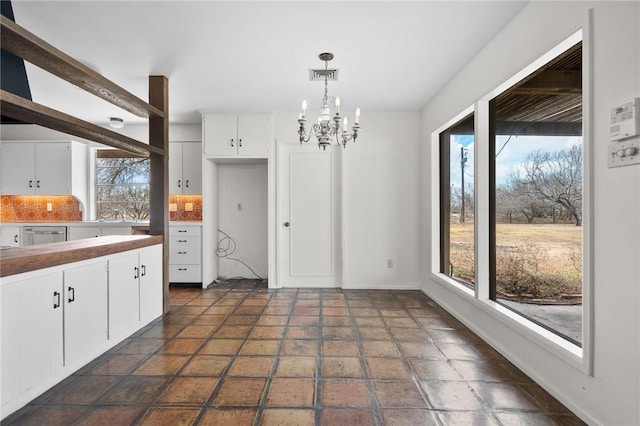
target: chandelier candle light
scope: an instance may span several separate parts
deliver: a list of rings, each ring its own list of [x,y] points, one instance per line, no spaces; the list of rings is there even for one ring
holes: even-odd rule
[[[360,117],[360,107],[355,110],[355,121],[352,129],[352,133],[348,133],[348,118],[340,116],[340,98],[336,97],[334,102],[335,110],[335,115],[332,116],[329,104],[328,89],[328,62],[333,59],[333,53],[321,53],[319,57],[325,64],[324,81],[325,85],[323,98],[319,116],[317,122],[313,124],[311,129],[308,131],[304,128],[307,122],[306,117],[307,102],[303,99],[302,106],[302,111],[298,120],[300,126],[298,131],[300,143],[308,142],[312,134],[315,135],[318,141],[318,146],[325,150],[334,137],[337,144],[342,144],[345,148],[348,141],[356,141],[360,127],[359,123]]]

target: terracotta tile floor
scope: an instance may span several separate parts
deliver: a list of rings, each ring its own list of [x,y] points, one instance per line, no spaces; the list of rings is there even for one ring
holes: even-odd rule
[[[291,289],[268,291],[264,283],[246,280],[223,284],[207,290],[180,287],[171,289],[171,311],[109,351],[7,419],[3,424],[36,425],[339,425],[578,425],[584,423],[420,291],[358,291]]]

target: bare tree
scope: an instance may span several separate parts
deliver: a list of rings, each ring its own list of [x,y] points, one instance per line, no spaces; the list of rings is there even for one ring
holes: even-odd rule
[[[528,223],[533,223],[534,218],[544,216],[551,204],[545,199],[541,198],[531,183],[521,177],[519,171],[513,171],[509,174],[507,184],[499,188],[497,192],[497,210],[507,214],[510,219],[513,213],[518,213],[525,217]]]
[[[138,158],[121,157],[117,158],[99,158],[96,169],[97,205],[97,217],[101,219],[116,220],[119,215],[121,219],[147,219],[149,214],[149,160],[145,158]]]
[[[529,192],[543,199],[561,205],[572,217],[578,227],[582,225],[582,189],[583,175],[582,152],[581,146],[573,146],[567,149],[553,152],[537,150],[527,156],[524,163],[523,181]]]

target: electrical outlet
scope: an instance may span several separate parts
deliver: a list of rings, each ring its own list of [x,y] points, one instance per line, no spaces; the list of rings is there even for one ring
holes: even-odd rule
[[[175,203],[169,203],[169,211],[172,212],[176,212],[177,210],[177,204]]]
[[[46,208],[47,206],[47,211],[49,212],[53,211],[53,208],[52,203],[47,203]]]
[[[185,203],[185,211],[193,211],[193,203]]]
[[[387,259],[387,268],[392,269],[393,267],[393,259]]]

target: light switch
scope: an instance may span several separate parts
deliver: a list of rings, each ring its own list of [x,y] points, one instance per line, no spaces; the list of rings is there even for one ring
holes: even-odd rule
[[[177,210],[177,204],[175,203],[169,203],[169,211],[172,212],[176,212]]]
[[[193,203],[185,203],[185,211],[193,211]]]

